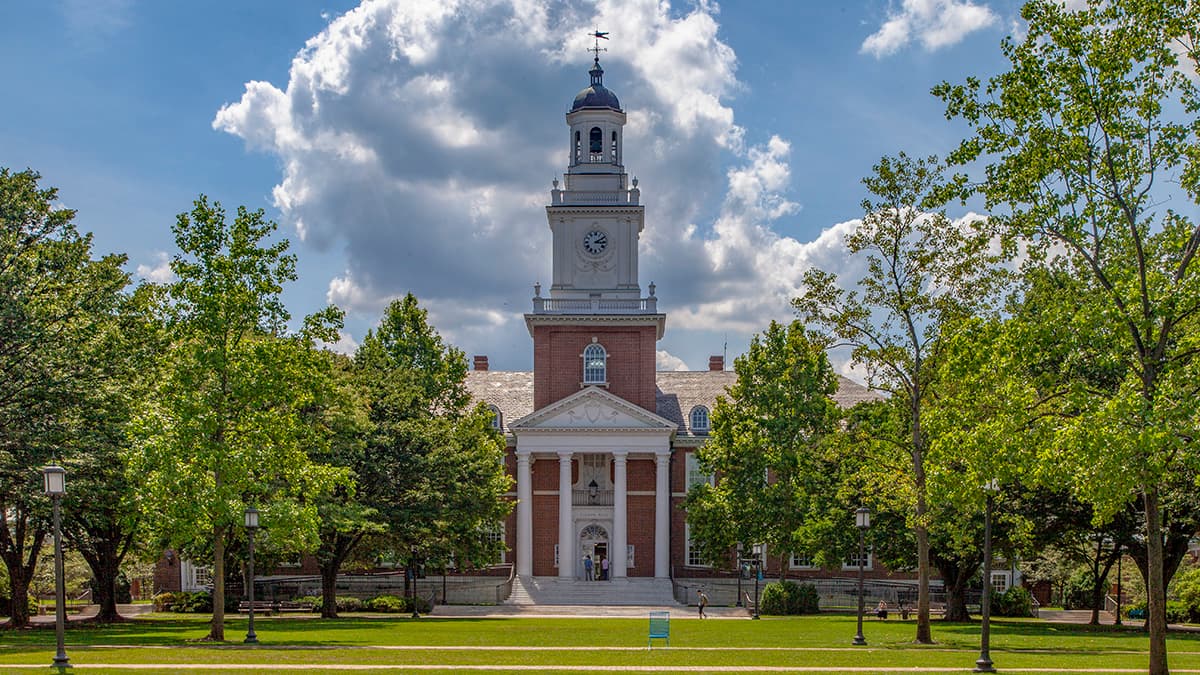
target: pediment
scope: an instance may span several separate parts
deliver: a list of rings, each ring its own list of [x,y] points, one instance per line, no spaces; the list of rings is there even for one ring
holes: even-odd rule
[[[674,432],[677,428],[676,424],[597,387],[587,387],[579,392],[536,411],[512,423],[509,428],[515,433],[534,431],[599,430],[617,430],[629,432]]]

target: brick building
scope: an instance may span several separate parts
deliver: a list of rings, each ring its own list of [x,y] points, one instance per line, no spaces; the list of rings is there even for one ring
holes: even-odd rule
[[[666,329],[667,317],[658,311],[655,285],[650,283],[644,296],[638,273],[638,241],[646,222],[637,179],[630,180],[623,164],[623,127],[627,118],[615,94],[603,86],[603,72],[597,57],[590,72],[591,84],[577,95],[567,116],[568,166],[562,185],[555,179],[546,211],[552,240],[553,279],[546,295],[540,285],[535,286],[532,310],[524,316],[533,344],[533,372],[491,371],[486,356],[477,356],[467,382],[473,396],[491,406],[508,440],[506,464],[516,483],[516,507],[504,527],[507,556],[521,578],[584,579],[584,557],[609,561],[612,578],[674,579],[712,574],[690,550],[685,515],[680,506],[689,485],[709,478],[700,473],[692,453],[706,441],[714,399],[735,381],[720,355],[710,358],[708,371],[656,372],[656,345]],[[862,386],[841,378],[837,399],[844,407],[875,396]]]

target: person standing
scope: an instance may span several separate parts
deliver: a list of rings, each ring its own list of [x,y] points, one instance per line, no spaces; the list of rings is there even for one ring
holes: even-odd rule
[[[600,564],[601,570],[601,580],[609,580],[609,562],[606,556],[602,555]]]
[[[591,556],[589,554],[585,556],[583,563],[586,581],[590,581],[594,580],[594,576],[593,572],[594,566]]]
[[[709,602],[709,599],[702,589],[697,589],[698,597],[698,606],[699,618],[703,619],[707,618],[706,612],[706,608]]]

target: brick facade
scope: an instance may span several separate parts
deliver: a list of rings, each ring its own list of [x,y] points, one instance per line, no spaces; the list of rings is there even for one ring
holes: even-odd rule
[[[583,379],[582,368],[582,355],[585,348],[595,339],[607,352],[607,387],[610,392],[651,412],[656,410],[656,325],[610,326],[601,325],[593,326],[539,325],[534,327],[534,408],[539,409],[580,391]]]

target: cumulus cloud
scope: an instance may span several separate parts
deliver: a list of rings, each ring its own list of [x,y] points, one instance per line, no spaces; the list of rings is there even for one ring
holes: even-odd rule
[[[350,333],[343,331],[338,331],[338,338],[334,343],[319,342],[320,346],[335,352],[347,355],[353,355],[358,348],[359,344]]]
[[[240,98],[220,108],[212,127],[242,138],[249,148],[278,156],[283,173],[272,194],[284,222],[312,247],[343,252],[347,270],[329,281],[327,299],[359,321],[374,321],[388,301],[411,291],[420,298],[442,335],[470,353],[488,354],[495,365],[527,364],[531,344],[521,314],[530,310],[531,283],[550,278],[550,234],[544,217],[551,179],[565,171],[568,154],[565,112],[576,91],[587,85],[591,57],[585,27],[599,26],[613,35],[601,57],[606,83],[626,105],[625,164],[639,179],[647,219],[641,242],[641,283],[657,282],[661,309],[669,313],[670,340],[685,340],[690,331],[754,332],[774,318],[785,318],[803,271],[813,264],[845,271],[843,238],[856,221],[833,225],[810,243],[778,235],[778,224],[801,213],[801,204],[790,195],[791,144],[778,136],[752,144],[729,103],[739,91],[736,54],[718,38],[717,6],[703,0],[680,10],[657,0],[451,0],[423,3],[394,0],[371,0],[332,21],[294,56],[286,85],[250,80]],[[659,367],[679,367],[683,360],[663,352]]]
[[[664,350],[658,350],[656,353],[656,370],[661,371],[685,371],[689,370],[688,365],[681,359]]]
[[[886,20],[877,31],[866,38],[861,46],[861,51],[879,58],[891,55],[915,40],[920,42],[925,51],[933,51],[956,44],[969,34],[998,22],[998,16],[985,5],[977,5],[968,0],[903,0],[899,10],[889,14]]]
[[[136,273],[138,277],[147,281],[160,284],[172,283],[176,278],[170,267],[170,258],[166,252],[157,252],[154,257],[154,261],[150,264],[138,264],[136,268]]]

